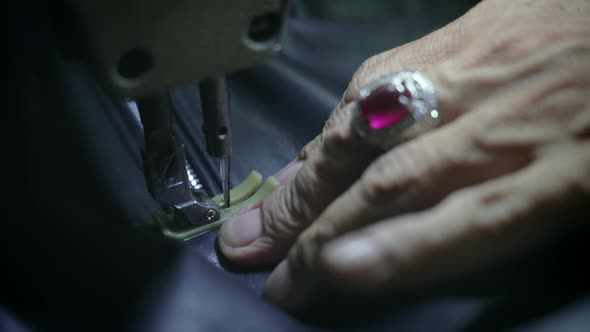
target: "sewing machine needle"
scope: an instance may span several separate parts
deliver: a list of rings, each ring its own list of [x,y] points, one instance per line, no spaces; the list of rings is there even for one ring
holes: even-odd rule
[[[225,157],[220,159],[220,173],[222,182],[222,186],[224,201],[224,207],[227,208],[230,206],[230,156]]]

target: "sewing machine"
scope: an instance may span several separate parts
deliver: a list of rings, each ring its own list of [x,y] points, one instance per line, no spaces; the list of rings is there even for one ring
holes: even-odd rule
[[[260,63],[280,50],[280,38],[287,7],[287,0],[218,0],[214,1],[160,0],[145,1],[141,0],[69,0],[80,27],[85,59],[104,88],[114,98],[130,99],[136,103],[144,130],[144,168],[147,185],[153,197],[166,209],[173,210],[176,217],[184,226],[199,227],[221,220],[221,209],[230,207],[230,182],[231,128],[229,121],[229,92],[225,74]],[[219,159],[224,201],[218,204],[202,199],[204,192],[195,177],[195,172],[187,162],[182,143],[171,135],[172,122],[168,89],[172,87],[198,81],[203,112],[203,129],[207,143],[208,154]]]

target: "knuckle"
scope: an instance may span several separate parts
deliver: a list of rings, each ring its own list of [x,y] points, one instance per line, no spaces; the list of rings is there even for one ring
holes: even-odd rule
[[[461,211],[461,217],[465,222],[469,223],[467,228],[470,234],[473,238],[486,240],[498,238],[505,234],[507,229],[518,216],[520,209],[515,207],[519,205],[505,188],[493,188],[488,190],[468,189],[451,194],[448,204],[457,211]]]
[[[406,167],[412,164],[413,156],[406,154],[404,148],[381,158],[371,165],[363,175],[360,182],[362,195],[366,202],[370,204],[377,204],[390,199],[398,192],[415,184],[419,181],[419,175],[415,167]]]
[[[307,230],[300,236],[300,240],[303,245],[310,245],[318,247],[322,245],[336,236],[336,234],[339,234],[335,225],[328,223],[319,223],[315,224]]]
[[[342,127],[348,124],[350,120],[351,114],[351,109],[350,104],[345,104],[341,100],[341,106],[337,107],[335,111],[331,113],[331,114],[324,127],[323,132],[327,131],[335,127]]]
[[[321,146],[327,145],[328,147],[335,146],[341,147],[346,144],[350,143],[353,137],[352,131],[348,130],[350,126],[351,108],[349,107],[343,106],[341,107],[337,107],[326,122],[321,133],[317,136],[302,149],[299,155],[299,160],[305,160],[309,158],[313,152],[317,150]]]
[[[402,186],[402,182],[407,183],[411,183],[416,181],[418,177],[410,175],[411,171],[406,173],[400,165],[392,162],[391,158],[382,158],[370,166],[360,179],[360,187],[361,197],[370,205],[377,205],[393,196],[396,189]]]
[[[308,271],[313,270],[316,265],[317,267],[317,254],[319,251],[317,247],[313,243],[309,243],[305,240],[299,239],[295,243],[291,248],[289,252],[288,258],[290,266],[295,269],[299,270],[303,269]]]
[[[277,192],[273,199],[265,202],[261,205],[261,209],[263,224],[263,232],[266,237],[277,243],[287,247],[291,245],[303,227],[305,227],[301,221],[301,216],[298,212],[299,207],[290,191],[288,187],[282,187]]]
[[[291,239],[295,237],[313,221],[325,204],[325,198],[322,194],[322,188],[326,187],[326,180],[322,177],[322,173],[328,173],[332,171],[332,167],[329,158],[319,157],[317,153],[312,160],[308,160],[302,167],[294,180],[283,187],[276,193],[266,206],[263,205],[263,216],[268,228],[268,232],[278,238]]]
[[[353,101],[359,92],[370,80],[375,78],[375,68],[378,68],[381,63],[382,63],[386,53],[382,53],[373,56],[363,61],[359,67],[353,75],[352,79],[345,93],[344,98],[345,102]]]
[[[328,179],[335,180],[335,175],[345,168],[350,166],[351,158],[351,154],[355,152],[356,143],[350,130],[343,128],[334,128],[324,133],[322,143],[318,148],[316,153],[311,157],[307,166],[303,171],[303,176],[307,177],[306,181],[310,181],[317,185],[321,180],[325,181]]]
[[[321,143],[323,139],[323,132],[322,132],[311,141],[302,148],[299,154],[298,159],[301,160],[307,160],[310,156],[317,148]]]
[[[322,262],[320,258],[321,249],[325,243],[334,238],[336,233],[333,227],[329,225],[314,225],[314,227],[307,230],[301,234],[289,252],[289,259],[291,263],[300,268],[311,271],[321,270],[321,266]]]
[[[533,46],[533,39],[529,38],[523,42],[523,36],[530,36],[530,32],[535,32],[532,27],[519,25],[511,29],[498,35],[498,38],[485,38],[485,43],[475,50],[470,59],[460,64],[460,68],[464,70],[480,66],[484,62],[508,56],[513,57],[521,57],[527,55],[530,50]],[[497,34],[496,29],[492,29],[491,34]],[[537,33],[532,34],[537,36]]]
[[[351,114],[351,108],[341,100],[339,104],[325,123],[321,133],[303,147],[298,157],[302,160],[308,159],[312,152],[316,150],[320,146],[326,142],[326,135],[327,137],[327,144],[343,143],[352,138],[351,132],[347,133],[345,129],[351,125],[349,125]]]
[[[436,177],[457,166],[466,164],[472,156],[467,150],[456,144],[451,150],[443,148],[431,139],[419,138],[389,152],[381,157],[371,165],[360,179],[361,191],[364,199],[371,204],[378,204],[392,199],[400,194],[436,180]]]
[[[289,264],[291,270],[298,274],[307,272],[311,270],[312,262],[312,256],[310,248],[302,245],[297,241],[291,248],[287,257]]]
[[[500,197],[494,197],[490,199],[495,203],[487,203],[476,200],[469,201],[463,197],[459,196],[460,203],[456,204],[464,204],[466,203],[473,207],[464,213],[464,217],[471,223],[470,232],[472,232],[479,238],[485,238],[496,237],[501,233],[502,227],[501,219],[503,219],[501,214],[506,214],[505,206],[499,204]],[[491,204],[496,205],[493,209],[495,210],[493,214],[488,212],[492,209],[488,206]]]
[[[333,127],[326,131],[323,136],[323,143],[322,147],[324,151],[329,153],[335,150],[337,151],[340,149],[344,148],[350,144],[352,140],[352,131],[346,130],[347,124],[342,123],[342,125],[340,126]]]
[[[297,176],[295,180],[288,190],[288,198],[286,208],[289,214],[290,214],[300,227],[306,227],[312,220],[315,216],[316,212],[321,183],[316,172],[314,174],[314,168],[304,167]]]

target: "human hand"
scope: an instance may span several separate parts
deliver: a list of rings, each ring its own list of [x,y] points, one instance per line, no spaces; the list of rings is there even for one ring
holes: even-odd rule
[[[323,281],[348,291],[363,292],[414,288],[434,281],[452,278],[532,250],[543,243],[554,239],[586,219],[576,214],[590,198],[590,18],[590,2],[582,0],[564,2],[556,0],[487,0],[453,23],[417,41],[375,56],[360,67],[321,135],[303,149],[300,158],[278,174],[283,186],[259,206],[240,215],[222,228],[219,244],[222,251],[230,260],[245,264],[272,264],[289,257],[271,274],[264,293],[272,300],[286,307],[297,307],[313,296],[313,284]],[[440,128],[392,149],[379,156],[371,153],[358,141],[350,124],[355,97],[361,87],[384,74],[403,69],[420,70],[436,84],[443,124]]]

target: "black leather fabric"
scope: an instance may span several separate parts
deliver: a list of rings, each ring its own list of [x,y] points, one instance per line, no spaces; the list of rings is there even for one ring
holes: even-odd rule
[[[157,207],[145,187],[141,161],[142,131],[125,105],[108,99],[82,65],[58,52],[47,9],[39,6],[25,9],[14,23],[16,34],[13,86],[17,88],[9,99],[18,105],[13,122],[18,130],[13,139],[24,156],[15,159],[20,189],[13,203],[20,215],[4,219],[2,236],[4,281],[0,287],[0,331],[132,330],[143,331],[275,331],[323,330],[404,331],[488,331],[512,328],[529,331],[582,331],[590,327],[590,294],[587,287],[587,276],[577,267],[583,264],[584,242],[571,240],[568,244],[548,248],[540,257],[531,260],[514,279],[522,281],[514,287],[492,288],[483,292],[447,292],[366,305],[359,303],[351,305],[354,315],[334,306],[302,320],[293,318],[258,296],[269,270],[243,270],[221,262],[215,248],[216,231],[183,243],[167,240],[143,226]],[[302,146],[317,134],[341,95],[355,69],[368,56],[412,40],[447,22],[449,17],[414,18],[382,23],[351,23],[293,19],[288,22],[282,54],[268,63],[230,76],[234,149],[232,179],[237,183],[254,168],[269,176],[293,158]],[[173,90],[176,135],[185,143],[190,161],[208,190],[218,194],[220,187],[216,165],[204,152],[198,92],[193,85]]]

